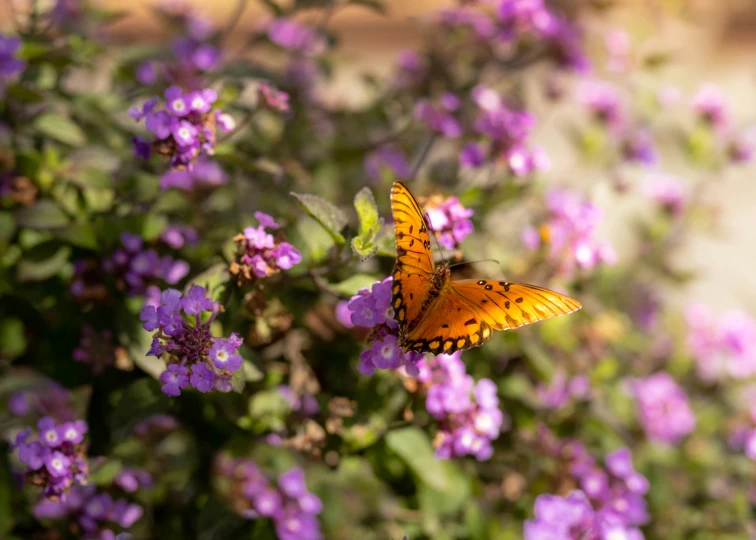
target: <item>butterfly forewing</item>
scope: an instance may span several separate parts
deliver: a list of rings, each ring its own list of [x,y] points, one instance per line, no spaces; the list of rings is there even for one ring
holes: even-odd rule
[[[491,280],[461,280],[452,282],[452,292],[475,310],[482,320],[496,330],[503,330],[517,328],[521,326],[557,316],[571,313],[581,308],[581,304],[573,299],[551,290],[532,285]]]
[[[434,271],[433,255],[431,250],[429,232],[419,205],[406,187],[399,182],[395,182],[391,191],[391,202],[396,234],[397,258],[393,274],[392,297],[392,306],[402,335],[407,325],[414,326],[422,315],[422,307],[431,284],[430,280]]]

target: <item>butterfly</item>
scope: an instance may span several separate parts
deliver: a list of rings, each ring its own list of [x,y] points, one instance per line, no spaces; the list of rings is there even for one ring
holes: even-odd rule
[[[448,262],[435,266],[428,224],[417,202],[404,184],[395,181],[391,190],[391,204],[395,227],[397,254],[392,283],[392,305],[395,319],[399,326],[399,346],[406,352],[450,353],[479,346],[492,337],[494,330],[507,330],[553,317],[571,313],[583,307],[579,302],[559,293],[533,285],[481,279],[452,280]]]

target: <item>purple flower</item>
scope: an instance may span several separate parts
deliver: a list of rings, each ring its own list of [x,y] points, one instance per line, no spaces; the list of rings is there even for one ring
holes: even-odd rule
[[[217,93],[211,89],[207,89],[200,91],[195,91],[188,94],[185,98],[190,110],[199,113],[206,113],[210,111],[213,103],[217,100]]]
[[[166,103],[166,107],[169,112],[175,116],[179,117],[186,116],[190,111],[190,105],[181,88],[177,86],[171,86],[165,91],[164,95]]]
[[[137,67],[135,71],[135,78],[141,84],[146,86],[154,84],[157,80],[157,74],[156,63],[151,61],[142,61]]]
[[[189,384],[188,368],[176,364],[172,364],[167,367],[166,371],[161,374],[160,379],[162,384],[161,391],[168,396],[172,397],[176,397],[180,395],[182,389],[186,389]]]
[[[226,132],[230,132],[234,130],[236,126],[236,123],[232,116],[226,113],[222,113],[221,111],[216,111],[216,123],[222,130]]]
[[[166,139],[171,135],[172,128],[177,122],[176,118],[169,115],[166,111],[160,110],[147,115],[145,121],[145,126],[150,132],[154,133],[157,138],[161,140]]]
[[[479,168],[485,163],[486,155],[485,151],[479,144],[473,143],[467,143],[462,149],[460,153],[460,163],[463,165],[474,168]]]
[[[391,171],[396,178],[401,179],[408,179],[412,173],[412,169],[403,151],[393,146],[382,146],[367,156],[364,165],[365,171],[372,180],[376,181],[381,178],[382,171],[386,168]]]
[[[213,389],[215,376],[213,372],[209,369],[205,363],[197,363],[192,366],[192,373],[190,377],[190,381],[192,386],[201,392],[205,393],[210,391]]]
[[[622,111],[618,89],[613,85],[605,81],[593,80],[585,80],[579,85],[577,98],[595,117],[599,122],[607,126],[609,129],[616,130],[620,128],[624,122],[624,116]]]
[[[729,119],[725,99],[721,88],[713,84],[704,84],[696,93],[692,99],[692,106],[696,113],[700,116],[701,120],[718,130],[724,130],[729,124]]]
[[[261,491],[254,497],[253,502],[255,510],[262,516],[272,517],[278,514],[281,508],[282,502],[282,498],[280,494],[277,490],[268,488]]]
[[[16,37],[4,36],[0,33],[0,78],[7,79],[19,73],[25,69],[26,62],[16,57],[21,47],[21,40]]]
[[[397,344],[398,338],[393,335],[387,335],[381,340],[376,340],[373,344],[372,349],[366,352],[372,353],[370,359],[375,367],[381,369],[395,369],[401,366],[403,357],[402,351]],[[365,353],[363,353],[359,356],[362,358]]]
[[[252,248],[259,250],[267,249],[271,249],[275,246],[275,242],[273,236],[266,232],[264,224],[257,227],[246,227],[243,231],[244,238],[247,240],[248,245]]]
[[[298,468],[294,468],[287,472],[280,475],[278,479],[278,485],[283,493],[292,498],[298,498],[306,493],[307,489],[305,484],[304,473],[302,469]]]
[[[441,203],[436,205],[427,205],[426,212],[428,217],[430,229],[435,232],[439,242],[445,249],[454,250],[473,230],[472,222],[468,219],[474,214],[472,210],[462,206],[456,197],[450,197]]]
[[[644,185],[644,191],[646,195],[657,203],[666,211],[673,216],[677,216],[681,214],[684,208],[686,200],[686,195],[683,183],[678,178],[671,175],[660,173],[653,173],[646,177],[646,181]]]
[[[181,298],[181,305],[185,313],[192,315],[197,315],[204,311],[212,311],[214,304],[210,299],[206,297],[207,292],[205,288],[197,285],[191,287],[186,295]]]
[[[172,134],[179,147],[187,147],[194,146],[197,142],[197,128],[191,123],[185,120],[181,120],[173,125],[172,130]]]
[[[302,260],[302,254],[288,242],[281,242],[276,249],[273,250],[273,256],[279,268],[286,270],[291,269],[294,265],[300,263]]]
[[[37,425],[39,432],[39,436],[40,442],[49,447],[52,448],[62,445],[63,439],[56,426],[54,419],[50,417],[44,417],[38,421]]]
[[[78,444],[82,442],[87,431],[88,427],[86,423],[80,420],[77,421],[69,422],[62,424],[57,428],[63,441],[69,442],[74,444]]]
[[[254,212],[254,216],[258,221],[263,228],[263,229],[267,228],[277,230],[279,226],[273,217],[265,213],[258,211]]]
[[[634,381],[632,389],[636,402],[640,422],[648,437],[653,440],[675,444],[694,429],[696,421],[683,389],[679,386],[669,374],[661,372],[642,380]]]
[[[271,109],[283,112],[289,110],[289,95],[285,92],[279,90],[265,83],[259,83],[259,95],[264,105]]]
[[[53,451],[46,456],[45,465],[51,476],[56,477],[61,477],[66,475],[69,473],[70,459],[62,453],[58,451]]]
[[[217,368],[232,372],[237,371],[242,365],[242,358],[237,351],[238,347],[235,347],[226,340],[217,340],[210,349],[209,356],[212,360]]]
[[[314,56],[320,54],[325,47],[325,43],[321,37],[317,35],[314,29],[291,19],[278,18],[272,21],[268,27],[268,37],[274,43],[284,48],[296,51],[304,54],[308,56]]]

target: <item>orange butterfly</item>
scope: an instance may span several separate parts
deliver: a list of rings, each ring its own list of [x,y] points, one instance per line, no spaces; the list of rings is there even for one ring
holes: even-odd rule
[[[479,346],[490,338],[495,330],[505,330],[576,311],[582,307],[579,302],[556,292],[532,285],[482,280],[451,280],[449,264],[435,265],[427,223],[419,205],[405,185],[396,181],[391,188],[391,202],[396,231],[397,257],[393,273],[392,304],[395,319],[399,324],[399,346],[405,351],[447,353]]]

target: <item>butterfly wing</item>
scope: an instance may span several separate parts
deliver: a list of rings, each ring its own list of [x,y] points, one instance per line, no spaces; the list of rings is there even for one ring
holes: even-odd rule
[[[532,285],[485,280],[460,280],[451,283],[452,293],[475,311],[482,321],[497,330],[511,329],[557,316],[571,313],[583,307],[578,301],[551,290]]]
[[[435,269],[428,228],[420,207],[405,185],[396,181],[391,188],[391,204],[395,227],[397,250],[397,258],[393,273],[392,302],[396,319],[400,326],[400,334],[403,334],[407,327],[412,327],[418,323],[423,314],[424,301],[430,289],[431,278]]]
[[[471,306],[447,288],[439,296],[424,315],[419,324],[408,333],[404,338],[401,345],[405,351],[430,352],[435,354],[442,353],[450,354],[456,351],[479,346],[492,337],[493,331],[492,326],[483,320],[482,316]]]

